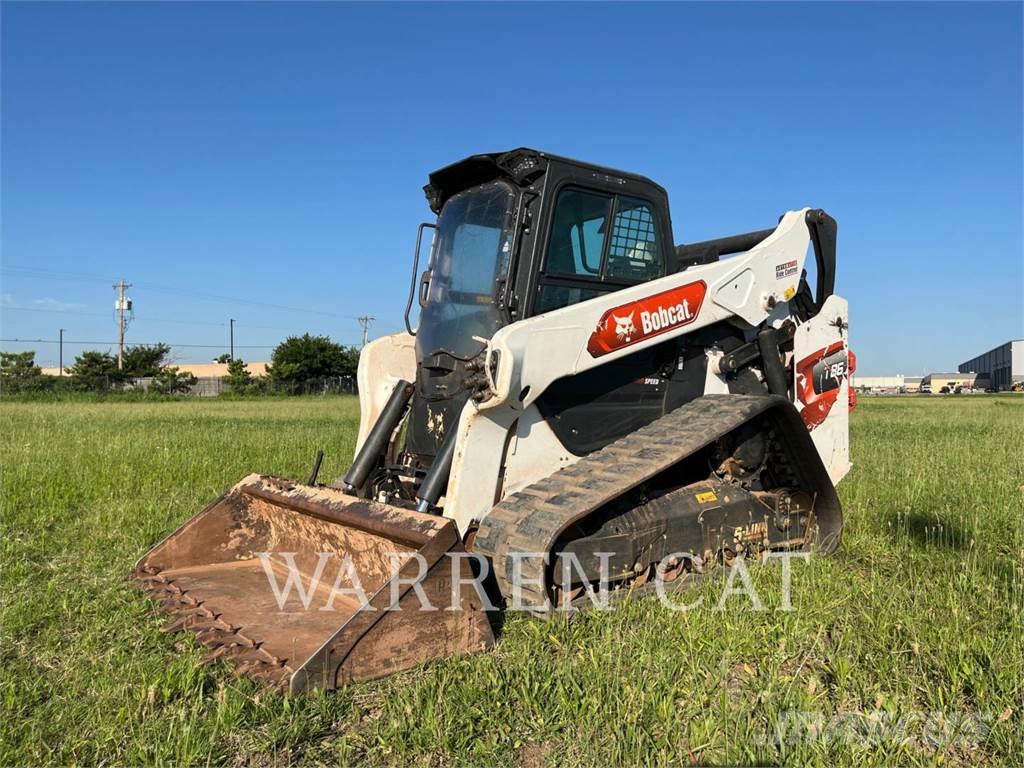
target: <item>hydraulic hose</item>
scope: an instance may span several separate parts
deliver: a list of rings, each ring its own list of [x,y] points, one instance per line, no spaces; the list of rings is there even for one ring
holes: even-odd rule
[[[780,356],[778,334],[774,328],[768,327],[758,332],[757,341],[761,357],[762,368],[769,391],[773,394],[788,397],[788,389],[785,372]]]

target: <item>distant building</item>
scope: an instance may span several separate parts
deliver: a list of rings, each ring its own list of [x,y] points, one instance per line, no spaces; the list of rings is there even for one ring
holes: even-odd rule
[[[1024,382],[1024,340],[1011,340],[983,354],[969,360],[959,365],[958,369],[960,373],[974,373],[987,375],[990,380],[990,386],[998,390],[1009,390],[1015,383]]]
[[[228,375],[228,364],[211,362],[209,363],[170,363],[179,368],[181,372],[188,372],[200,379],[207,378],[219,378]],[[250,374],[256,377],[267,375],[267,367],[271,364],[267,362],[246,362],[246,368]],[[42,374],[55,376],[60,375],[60,369],[56,367],[42,368]]]
[[[911,377],[900,374],[888,376],[862,376],[855,374],[852,377],[851,386],[854,390],[884,393],[918,392],[920,388],[921,377]]]
[[[991,386],[990,380],[987,376],[974,373],[932,373],[926,375],[921,381],[921,391],[936,394],[947,392],[951,393],[960,390],[985,390]]]
[[[854,389],[862,391],[900,391],[904,386],[905,377],[901,374],[889,376],[862,376],[854,373],[851,385]]]
[[[212,362],[208,363],[171,363],[177,365],[182,372],[188,372],[198,378],[221,377],[228,375],[228,363],[221,363]],[[246,362],[246,368],[253,377],[265,376],[270,362]]]

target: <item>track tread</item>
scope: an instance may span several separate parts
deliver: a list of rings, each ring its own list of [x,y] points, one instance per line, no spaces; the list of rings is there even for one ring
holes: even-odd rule
[[[770,407],[786,401],[776,396],[731,395],[705,395],[690,402],[563,469],[503,499],[481,523],[474,544],[474,550],[491,558],[500,590],[506,598],[513,596],[514,557],[521,556],[520,581],[542,581],[550,554],[560,534],[571,525],[610,501],[672,466]],[[523,602],[538,607],[546,604],[547,596],[532,583],[518,586]],[[544,558],[526,557],[526,553],[546,553]]]

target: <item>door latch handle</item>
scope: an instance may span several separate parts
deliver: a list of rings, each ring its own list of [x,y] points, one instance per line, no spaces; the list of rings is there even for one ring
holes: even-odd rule
[[[419,288],[419,295],[418,297],[420,306],[425,307],[431,279],[431,270],[425,270],[421,276]]]

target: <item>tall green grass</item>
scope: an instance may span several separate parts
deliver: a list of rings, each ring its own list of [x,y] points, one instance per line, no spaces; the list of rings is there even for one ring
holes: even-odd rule
[[[326,449],[323,479],[340,474],[351,458],[359,410],[353,398],[223,401],[0,403],[3,517],[0,764],[141,763],[206,764],[351,763],[433,765],[779,764],[794,765],[1020,765],[1024,743],[1024,398],[978,397],[863,399],[852,417],[854,471],[839,487],[847,522],[840,554],[794,566],[794,612],[779,612],[780,569],[757,567],[753,579],[769,610],[754,613],[741,595],[729,598],[726,611],[715,611],[721,584],[696,587],[707,607],[674,613],[652,599],[628,601],[615,609],[545,623],[510,614],[498,647],[482,655],[441,661],[379,682],[357,685],[335,693],[288,699],[249,681],[232,679],[229,668],[200,666],[202,651],[189,636],[159,634],[163,619],[124,578],[140,554],[251,470],[305,478],[317,447]],[[798,738],[785,738],[794,714],[835,723],[845,718],[909,717],[906,738],[852,738],[848,731],[803,729]],[[967,733],[929,741],[920,722],[936,714],[967,723]]]

